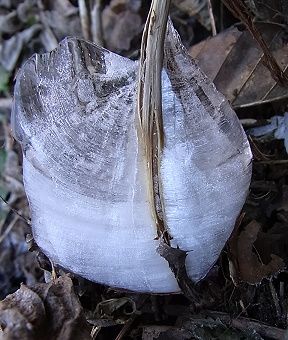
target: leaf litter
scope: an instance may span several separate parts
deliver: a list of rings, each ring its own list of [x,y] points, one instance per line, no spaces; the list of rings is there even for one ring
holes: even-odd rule
[[[276,126],[268,119],[263,105],[261,114],[254,119],[253,128],[270,124],[271,132],[269,138],[250,137],[254,155],[253,178],[248,199],[243,209],[245,215],[234,232],[219,260],[199,288],[201,303],[195,307],[182,295],[160,296],[149,296],[116,291],[75,277],[71,280],[60,267],[55,269],[60,278],[51,280],[51,263],[38,252],[29,252],[24,236],[31,232],[30,226],[20,218],[16,218],[12,208],[29,219],[26,202],[21,187],[21,158],[17,146],[12,142],[10,151],[1,148],[1,191],[9,206],[2,202],[1,211],[7,209],[0,222],[0,290],[3,300],[0,306],[0,316],[3,339],[38,339],[42,331],[49,340],[52,331],[53,338],[76,339],[79,330],[81,339],[90,338],[90,330],[95,338],[115,338],[140,339],[212,339],[284,339],[287,335],[287,298],[288,278],[287,274],[288,248],[287,168],[288,160],[283,140],[276,140]],[[275,81],[262,63],[262,53],[249,34],[241,25],[237,25],[191,47],[191,54],[198,59],[199,64],[236,108],[248,107],[251,117],[255,118],[254,107],[280,101],[284,106],[281,111],[272,111],[271,116],[282,116],[287,109],[287,89]],[[11,61],[6,58],[6,66],[10,64],[8,90],[11,94],[11,79],[22,62],[33,52],[49,50],[49,45],[42,35],[46,28],[50,28],[58,41],[66,35],[82,36],[78,12],[77,1],[46,1],[42,10],[46,19],[40,18],[38,8],[33,1],[18,2],[14,1],[0,1],[0,7],[4,14],[1,47],[12,43],[8,40],[36,24],[37,29],[25,41],[20,39],[15,52],[12,48]],[[149,6],[142,1],[123,1],[103,1],[102,20],[108,20],[110,27],[121,21],[121,25],[111,30],[107,42],[114,39],[115,47],[122,55],[131,55],[140,48],[139,41]],[[287,41],[283,27],[285,20],[280,19],[281,25],[270,25],[271,17],[259,5],[260,1],[249,1],[249,6],[255,4],[254,11],[262,21],[258,26],[274,56],[286,73],[287,66]],[[186,9],[176,4],[172,17],[183,33],[197,38],[199,31],[205,39],[210,22],[202,29]],[[128,10],[138,16],[129,32],[122,30],[132,17],[122,13]],[[5,143],[5,127],[1,121],[1,139]],[[0,105],[1,115],[8,116],[9,112]],[[277,11],[282,10],[282,17],[288,18],[281,6]],[[277,1],[270,0],[269,4],[274,8]],[[108,19],[104,19],[104,10],[108,15]],[[9,95],[5,89],[4,96]]]
[[[38,283],[29,287],[23,284],[16,292],[6,297],[2,302],[0,306],[0,322],[3,333],[3,339],[52,339],[66,340],[71,338],[80,340],[90,339],[90,334],[88,326],[86,323],[82,308],[79,302],[78,298],[74,292],[72,280],[67,276],[62,276],[55,280],[52,280],[48,283]]]
[[[263,64],[263,54],[261,50],[255,43],[249,32],[236,26],[228,29],[218,34],[217,36],[201,42],[190,49],[191,54],[211,80],[213,80],[218,90],[222,92],[230,101],[235,109],[242,107],[251,107],[266,102],[278,101],[287,97],[287,88],[272,78],[269,71]],[[259,24],[258,27],[268,45],[283,71],[288,74],[288,49],[286,41],[286,32],[280,27],[269,24]]]

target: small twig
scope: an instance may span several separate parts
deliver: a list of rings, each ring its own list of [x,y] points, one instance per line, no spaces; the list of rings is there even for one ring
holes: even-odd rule
[[[212,32],[212,36],[216,36],[217,34],[216,26],[215,22],[214,13],[213,15],[213,10],[211,2],[211,0],[208,0],[208,9],[210,20]]]
[[[285,95],[280,96],[263,100],[261,98],[260,100],[245,104],[237,105],[233,105],[234,110],[254,107],[255,106],[269,104],[277,103],[278,101],[283,100],[288,98],[287,94],[285,92]]]
[[[214,318],[218,318],[222,322],[228,326],[233,327],[242,331],[252,330],[256,332],[261,336],[276,340],[280,340],[287,339],[287,334],[288,336],[287,330],[282,329],[270,326],[260,322],[246,318],[242,317],[236,318],[231,318],[229,314],[219,312],[209,311],[208,315]]]
[[[91,40],[90,23],[90,18],[86,2],[85,0],[78,0],[79,13],[82,31],[84,39],[89,40]]]
[[[281,320],[282,316],[281,307],[279,302],[279,298],[278,298],[276,290],[271,280],[269,283],[269,285],[273,301],[275,306],[276,314],[278,319]]]
[[[256,19],[254,20],[255,24],[262,24],[273,25],[279,27],[284,30],[286,29],[287,25],[285,24],[280,24],[282,23],[275,22],[268,20],[258,20]]]
[[[54,264],[50,258],[49,259],[49,260],[51,264],[51,277],[53,281],[56,281],[57,279],[57,275]]]
[[[10,210],[17,215],[29,225],[31,225],[31,222],[21,214],[21,211],[19,212],[10,205],[9,202],[0,195],[0,199],[8,206],[9,206]]]
[[[91,331],[90,335],[93,340],[96,339],[96,338],[101,330],[103,328],[99,326],[93,326],[92,330]]]
[[[250,71],[245,80],[239,89],[237,90],[239,94],[243,90],[249,81],[255,74],[256,69],[258,68],[260,63],[262,63],[263,59],[264,57],[265,59],[265,55],[262,50],[262,52],[261,55],[254,66]],[[269,45],[267,45],[268,47],[269,50],[270,48],[270,47],[279,37],[279,33],[276,33]],[[234,96],[236,97],[232,100],[232,106],[234,103],[238,98],[238,96]],[[279,82],[275,82],[275,84],[277,85],[278,83]],[[262,96],[261,100],[265,99]],[[282,71],[285,73],[285,70]],[[272,87],[273,89],[273,86]]]
[[[240,124],[241,122],[242,126],[247,128],[254,127],[257,125],[257,121],[256,119],[248,118],[246,119],[240,119]]]
[[[275,165],[284,165],[288,164],[288,160],[286,159],[282,160],[265,160],[256,162],[255,164],[260,164]]]
[[[271,87],[265,94],[261,99],[262,102],[263,100],[263,103],[275,88],[278,84],[275,80],[275,82]],[[284,72],[285,76],[288,69],[288,63],[283,70],[283,74]]]
[[[6,217],[2,219],[0,223],[0,236],[2,234],[2,230],[6,222],[8,215],[8,214],[5,216]]]
[[[115,339],[116,340],[122,340],[123,338],[127,333],[130,329],[133,323],[139,314],[140,313],[134,313],[127,321]],[[148,297],[148,296],[145,295],[139,298],[137,305],[137,310],[141,310],[141,309],[143,306]]]
[[[9,153],[13,148],[14,140],[11,133],[12,133],[11,128],[11,127],[8,123],[6,118],[4,118],[3,123],[4,132],[5,140],[5,149],[6,153]]]
[[[272,156],[270,155],[264,154],[258,147],[254,141],[251,136],[248,136],[248,138],[252,152],[254,160],[261,161],[267,161],[271,160]]]
[[[136,317],[136,315],[132,315],[134,316],[130,318],[125,324],[115,339],[116,340],[122,340],[123,338],[127,333],[131,327]]]

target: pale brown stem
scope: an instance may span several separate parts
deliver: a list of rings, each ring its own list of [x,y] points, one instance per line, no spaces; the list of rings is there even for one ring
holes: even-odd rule
[[[92,41],[101,46],[104,46],[103,35],[102,23],[101,10],[101,0],[94,0],[91,11],[91,27]]]
[[[153,0],[150,9],[142,37],[138,85],[138,114],[139,124],[138,131],[139,139],[143,147],[146,160],[147,178],[150,204],[153,217],[157,225],[158,236],[163,235],[164,231],[163,226],[163,222],[159,216],[159,206],[156,206],[156,202],[155,197],[161,195],[159,175],[159,164],[161,157],[161,153],[163,146],[164,138],[162,122],[162,99],[161,76],[163,61],[164,42],[170,5],[171,0]]]
[[[213,10],[211,2],[211,0],[208,0],[208,10],[210,19],[212,34],[212,36],[216,36],[217,34],[216,26],[215,22],[214,13],[213,15]]]
[[[79,13],[82,31],[84,39],[89,40],[91,40],[90,25],[90,18],[88,10],[86,1],[84,0],[78,0]]]

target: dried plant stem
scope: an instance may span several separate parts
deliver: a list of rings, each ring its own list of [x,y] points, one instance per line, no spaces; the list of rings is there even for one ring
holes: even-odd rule
[[[275,80],[283,85],[288,86],[288,80],[286,76],[276,61],[274,57],[270,51],[263,37],[255,25],[252,17],[249,12],[249,10],[246,5],[242,0],[221,0],[225,5],[232,13],[236,17],[237,17],[244,23],[251,34],[263,51],[264,57],[263,61],[266,66],[270,71],[272,76]]]
[[[283,339],[287,339],[287,330],[274,327],[268,325],[252,319],[244,318],[246,317],[231,318],[231,316],[225,313],[212,311],[207,311],[207,315],[219,320],[223,323],[231,327],[231,326],[239,330],[243,331],[252,330],[256,332],[261,336],[266,337],[277,340]]]
[[[141,48],[138,87],[138,107],[139,129],[138,128],[139,139],[142,143],[146,159],[147,177],[149,192],[149,198],[153,216],[157,225],[157,230],[158,236],[162,236],[169,244],[169,238],[167,237],[163,221],[159,213],[160,206],[155,203],[157,195],[161,200],[161,186],[159,178],[159,166],[163,144],[162,107],[161,72],[162,71],[164,43],[170,4],[171,0],[163,0],[161,1],[153,0],[150,9],[143,33]]]
[[[79,13],[81,24],[82,31],[84,39],[89,40],[91,40],[90,25],[90,19],[89,12],[87,6],[87,4],[85,0],[78,0]]]
[[[131,317],[125,324],[115,339],[116,340],[122,340],[123,338],[130,329],[132,325],[136,318],[136,314],[135,316]]]
[[[151,211],[157,226],[157,233],[161,240],[157,249],[158,254],[164,258],[167,262],[185,296],[196,306],[199,300],[199,290],[189,278],[185,266],[185,259],[187,255],[185,251],[171,247],[170,242],[170,237],[163,218],[164,208],[162,205],[162,197],[160,169],[161,154],[164,142],[164,135],[162,119],[162,100],[161,77],[164,52],[164,42],[170,4],[170,0],[153,0],[143,34],[142,40],[139,70],[138,89],[138,116],[139,122],[138,131],[139,139],[143,147],[146,160],[147,178]]]
[[[83,37],[87,40],[90,40],[101,46],[104,46],[103,34],[101,13],[102,7],[102,0],[93,0],[89,2],[86,0],[78,0],[79,14],[80,18]]]
[[[29,225],[31,225],[31,223],[28,219],[23,216],[21,211],[19,211],[19,212],[10,205],[9,202],[0,195],[0,200],[1,200],[9,207],[11,211],[19,217]]]
[[[91,11],[91,33],[93,42],[101,46],[104,46],[103,35],[102,25],[101,8],[101,0],[94,0],[93,3]]]
[[[211,2],[211,0],[208,0],[208,9],[211,25],[212,32],[212,36],[216,36],[217,34],[216,26],[215,22],[214,13],[213,15],[213,10]]]

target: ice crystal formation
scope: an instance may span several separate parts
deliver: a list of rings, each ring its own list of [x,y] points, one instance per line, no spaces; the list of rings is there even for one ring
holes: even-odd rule
[[[161,293],[179,291],[178,284],[166,261],[156,251],[160,241],[156,236],[156,228],[149,204],[143,151],[138,139],[135,108],[137,72],[137,62],[121,57],[95,45],[76,38],[66,38],[57,49],[48,54],[35,55],[27,61],[17,76],[12,121],[13,132],[23,149],[23,169],[26,192],[30,205],[34,238],[39,246],[54,262],[87,279],[112,286],[136,291]],[[165,223],[171,237],[171,246],[187,251],[186,266],[189,277],[196,282],[204,277],[217,259],[232,229],[246,197],[251,175],[251,153],[247,139],[237,118],[227,101],[201,71],[183,47],[176,32],[170,29],[165,42],[164,67],[162,73],[164,145],[159,176],[163,192],[162,203]]]

